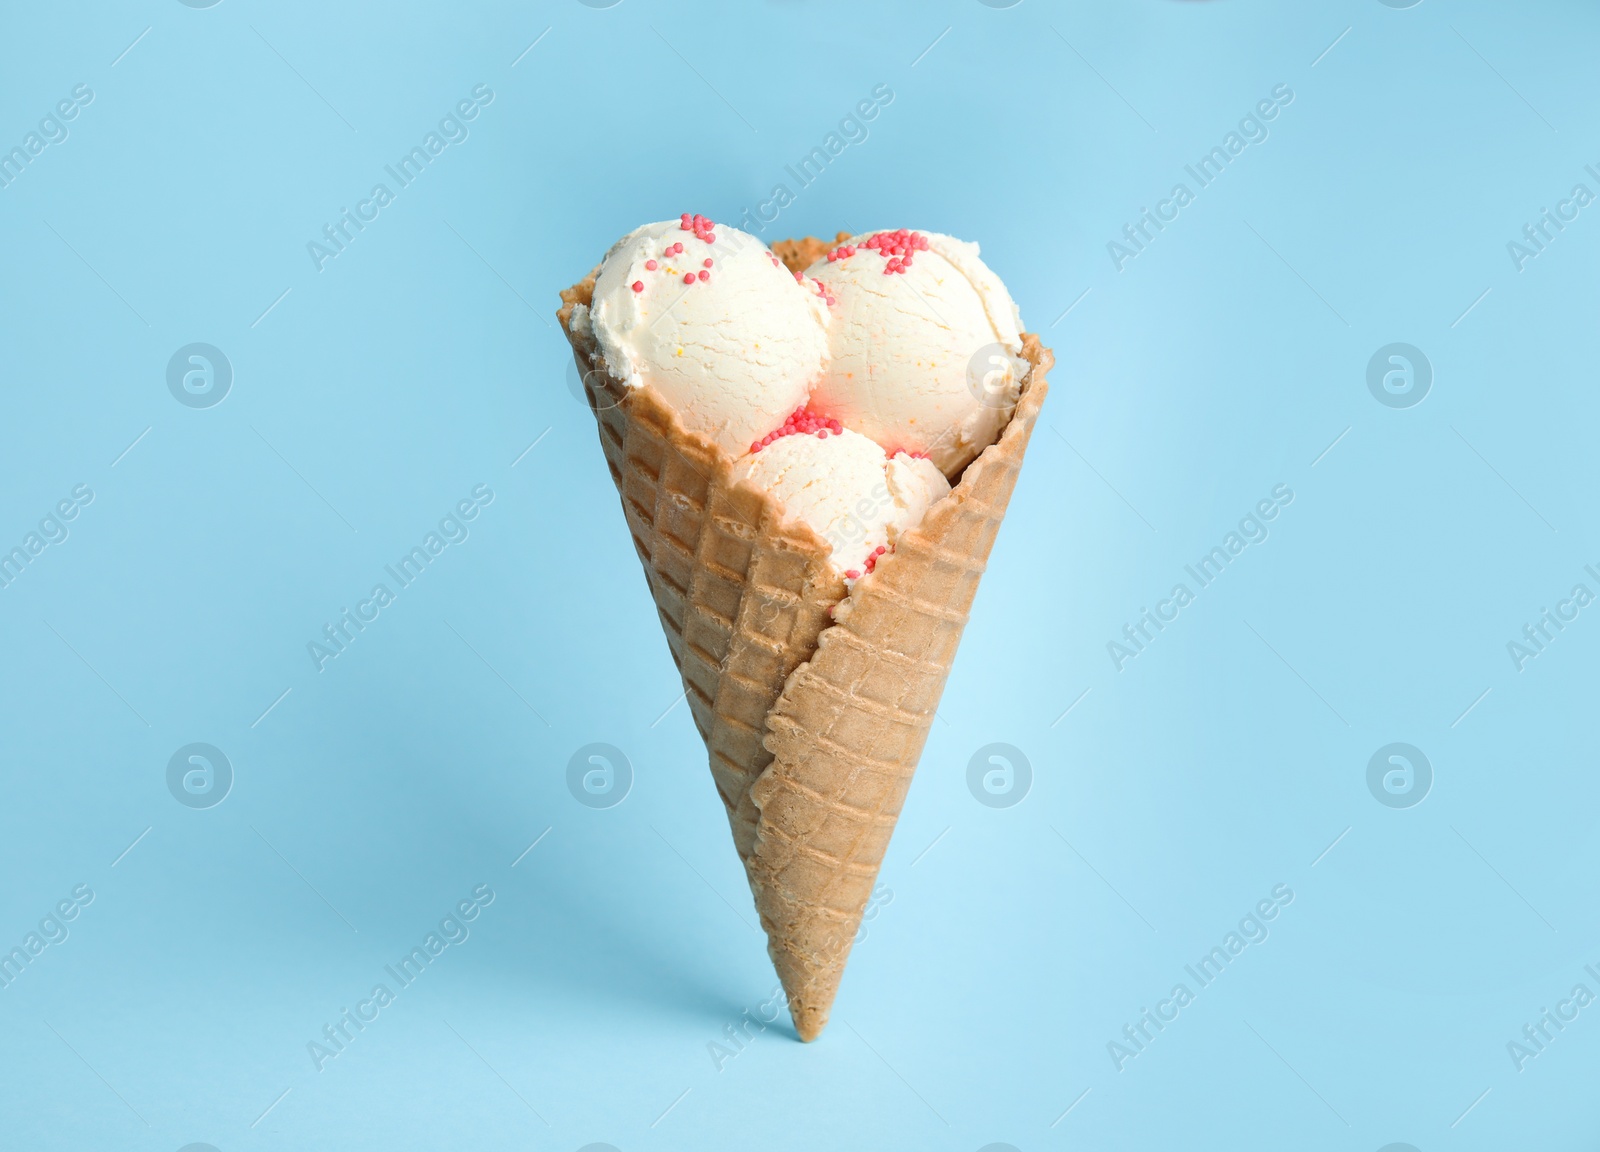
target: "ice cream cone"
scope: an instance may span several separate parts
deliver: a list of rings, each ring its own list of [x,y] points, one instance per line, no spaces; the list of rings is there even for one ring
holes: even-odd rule
[[[1030,334],[1023,341],[1029,371],[1011,420],[997,441],[968,466],[955,486],[850,592],[829,562],[830,545],[802,522],[784,523],[782,506],[764,492],[731,483],[733,460],[717,446],[690,432],[650,386],[631,390],[610,373],[593,342],[570,322],[575,305],[588,306],[595,276],[562,292],[561,319],[598,422],[601,443],[723,802],[799,1036],[810,1041],[821,1032],[928,732],[972,602],[1044,397],[1052,354]],[[772,245],[792,270],[806,267],[827,244],[810,238]]]

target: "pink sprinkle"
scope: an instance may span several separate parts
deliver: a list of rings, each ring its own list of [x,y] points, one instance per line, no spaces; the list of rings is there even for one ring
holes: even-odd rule
[[[846,571],[844,575],[849,579],[859,579],[861,575],[860,570],[852,569]]]
[[[830,431],[835,436],[842,434],[842,426],[837,420],[823,417],[802,406],[786,417],[781,427],[770,433],[761,441],[763,445],[787,436],[817,434],[819,438],[826,438]]]
[[[637,293],[643,291],[644,286],[642,281],[634,281],[631,289]]]
[[[709,274],[706,270],[702,269],[697,274],[699,280],[702,282],[708,281],[709,277]]]
[[[695,276],[692,272],[684,274],[684,284],[692,284],[695,280]]]
[[[928,239],[922,234],[902,229],[896,231],[876,234],[863,242],[866,248],[876,251],[886,259],[884,274],[904,273],[912,264],[912,256],[915,252],[928,250]]]
[[[645,266],[647,270],[652,271],[656,270],[658,267],[657,261],[651,259],[646,261]]]
[[[710,258],[706,258],[703,262],[703,267],[710,269],[713,265],[713,260]]]

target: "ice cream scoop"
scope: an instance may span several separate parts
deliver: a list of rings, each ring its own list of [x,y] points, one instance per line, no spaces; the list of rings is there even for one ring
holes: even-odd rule
[[[807,400],[808,393],[819,377],[826,353],[827,307],[817,293],[802,285],[760,241],[736,229],[686,214],[678,220],[644,225],[616,242],[602,262],[590,304],[573,309],[572,329],[598,346],[612,375],[634,389],[650,384],[675,409],[689,430],[709,438],[735,458]]]
[[[734,479],[767,491],[783,504],[788,518],[801,520],[814,529],[831,547],[830,563],[851,582],[872,571],[878,557],[892,549],[901,532],[915,526],[933,503],[947,494],[951,487],[932,461],[900,452],[891,457],[871,439],[799,412],[785,425],[802,429],[771,438],[734,465]]]
[[[806,272],[806,281],[829,306],[829,360],[809,406],[890,448],[925,453],[951,479],[996,438],[1011,417],[1027,364],[1021,359],[1021,316],[1003,284],[979,257],[979,246],[936,233],[900,231],[861,234],[832,249]]]

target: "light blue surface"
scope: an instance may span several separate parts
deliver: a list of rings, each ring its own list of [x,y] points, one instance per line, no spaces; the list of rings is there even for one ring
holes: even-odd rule
[[[93,95],[1,193],[0,545],[20,545],[61,500],[75,516],[0,594],[5,794],[0,810],[0,947],[22,946],[61,900],[75,917],[0,995],[0,1146],[21,1149],[537,1148],[1210,1149],[1589,1149],[1599,1132],[1600,1006],[1587,1007],[1519,1070],[1508,1044],[1580,983],[1600,995],[1595,689],[1600,607],[1587,607],[1519,670],[1506,645],[1580,583],[1600,594],[1594,372],[1600,206],[1587,207],[1519,270],[1506,245],[1600,168],[1593,64],[1600,19],[1589,4],[1141,2],[1115,5],[582,3],[363,6],[145,0],[116,6],[10,5],[0,17],[0,145],[20,144],[77,84]],[[557,295],[633,224],[690,211],[735,221],[782,182],[796,193],[763,238],[904,225],[974,238],[1058,357],[1052,392],[826,1035],[801,1046],[784,1015],[730,1058],[724,1027],[760,1015],[776,981],[696,736],[553,317]],[[593,742],[620,748],[634,778],[622,804],[587,808],[567,788],[569,757]],[[980,805],[966,783],[974,751],[999,742],[1027,755],[1032,790],[1013,807]],[[1433,380],[1421,404],[1390,408],[1368,390],[1368,360],[1392,342],[1420,349]],[[1433,776],[1423,803],[1392,808],[1371,791],[1367,762],[1392,742],[1421,750]],[[881,83],[894,97],[809,188],[785,174]],[[1208,588],[1184,572],[1279,486],[1293,497]],[[1209,187],[1185,173],[1280,84],[1292,95]],[[1281,885],[1270,923],[1208,988],[1185,972]],[[395,198],[320,272],[306,245],[383,181]],[[395,598],[320,672],[306,646],[382,581]],[[307,1046],[381,981],[396,997],[320,1071]],[[384,171],[468,99],[467,132],[403,190]],[[1194,599],[1120,670],[1106,646],[1183,581]],[[1120,270],[1106,246],[1182,181],[1194,198]],[[1181,981],[1194,1000],[1120,1068],[1108,1045]],[[193,342],[221,349],[233,372],[228,394],[187,391],[168,361]],[[384,972],[432,932],[457,937],[410,988]],[[458,536],[403,590],[384,571],[432,532]]]

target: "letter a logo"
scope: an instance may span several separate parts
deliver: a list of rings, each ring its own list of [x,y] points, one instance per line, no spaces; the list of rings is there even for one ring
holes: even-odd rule
[[[992,808],[1009,808],[1021,802],[1030,791],[1033,775],[1030,762],[1024,753],[1013,745],[1002,743],[993,743],[982,747],[975,752],[969,762],[966,775],[969,791],[980,804]]]
[[[209,408],[221,402],[231,389],[233,371],[230,360],[220,349],[205,343],[193,343],[178,349],[169,360],[166,375],[169,391],[182,405],[198,409]]]
[[[1379,348],[1369,360],[1366,376],[1369,390],[1380,403],[1391,408],[1408,408],[1420,403],[1430,390],[1433,376],[1431,363],[1418,347],[1404,343],[1392,343]]]

